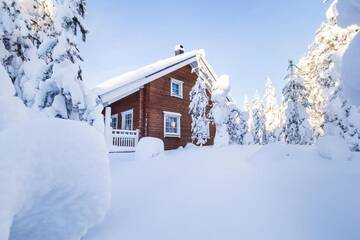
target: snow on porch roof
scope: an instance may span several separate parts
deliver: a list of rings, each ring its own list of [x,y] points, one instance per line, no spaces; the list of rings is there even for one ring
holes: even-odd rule
[[[117,101],[137,91],[146,84],[163,76],[183,67],[198,61],[201,61],[201,65],[206,67],[207,71],[211,74],[208,74],[213,78],[212,81],[215,81],[217,77],[215,73],[211,67],[205,59],[205,54],[204,50],[196,50],[158,61],[154,63],[140,68],[134,71],[129,72],[116,77],[106,81],[100,84],[95,87],[94,91],[102,100],[105,106]]]

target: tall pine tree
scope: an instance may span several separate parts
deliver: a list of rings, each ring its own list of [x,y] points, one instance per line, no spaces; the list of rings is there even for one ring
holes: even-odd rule
[[[195,84],[190,92],[190,99],[189,112],[191,116],[192,120],[191,128],[192,136],[192,141],[201,146],[207,143],[209,136],[209,121],[207,118],[206,109],[208,105],[208,98],[206,92],[206,88],[204,83],[201,77],[199,77]],[[201,71],[200,72],[201,75]]]
[[[309,123],[309,118],[306,109],[308,105],[304,81],[295,71],[296,66],[290,61],[289,69],[289,73],[286,78],[288,82],[283,90],[283,100],[282,104],[284,108],[285,112],[285,122],[282,131],[283,138],[286,143],[291,144],[297,144],[304,145],[311,144],[313,139],[313,134],[312,129]]]
[[[264,109],[264,105],[262,101],[257,92],[256,92],[255,96],[252,102],[252,126],[251,131],[253,139],[253,143],[256,144],[266,144],[267,142],[266,135],[265,114]]]

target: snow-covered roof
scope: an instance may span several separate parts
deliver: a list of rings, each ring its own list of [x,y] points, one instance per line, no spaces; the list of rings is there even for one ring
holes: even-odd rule
[[[211,82],[216,81],[217,76],[210,65],[208,63],[205,58],[205,51],[200,49],[185,53],[165,59],[161,60],[149,65],[147,65],[136,70],[129,72],[108,80],[96,86],[94,90],[97,95],[99,95],[102,100],[104,105],[108,105],[121,99],[137,91],[146,84],[190,64],[200,66],[207,72]]]

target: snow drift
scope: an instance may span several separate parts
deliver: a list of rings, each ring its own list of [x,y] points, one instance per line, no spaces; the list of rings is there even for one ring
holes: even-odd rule
[[[87,232],[88,228],[102,220],[109,206],[110,190],[109,169],[107,151],[103,138],[94,128],[88,126],[84,123],[62,120],[44,119],[29,122],[0,131],[0,204],[0,239],[23,240],[78,240]]]
[[[84,240],[142,240],[146,239],[169,240],[291,240],[350,240],[360,239],[360,231],[358,225],[360,218],[360,191],[358,185],[360,178],[360,154],[355,152],[351,162],[344,159],[332,161],[320,157],[315,146],[301,146],[281,144],[270,144],[263,147],[257,146],[230,146],[221,148],[207,147],[169,151],[155,161],[134,161],[134,155],[112,154],[113,200],[112,208],[103,223],[91,230]]]
[[[164,142],[160,139],[152,137],[145,137],[141,139],[140,140],[136,148],[136,159],[139,160],[146,160],[157,157],[163,154],[164,152]]]

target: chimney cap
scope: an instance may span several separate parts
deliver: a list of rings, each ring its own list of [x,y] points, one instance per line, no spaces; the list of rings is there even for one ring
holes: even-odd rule
[[[185,52],[185,48],[184,47],[182,44],[179,44],[175,46],[175,54],[176,56],[184,53]]]

